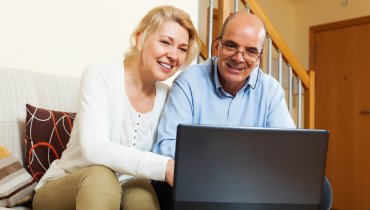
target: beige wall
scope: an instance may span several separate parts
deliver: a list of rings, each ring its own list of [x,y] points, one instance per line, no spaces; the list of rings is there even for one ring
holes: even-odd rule
[[[332,22],[370,15],[370,0],[347,0],[347,5],[342,5],[342,0],[280,0],[278,1],[264,0],[257,1],[283,38],[288,44],[293,51],[304,68],[308,69],[309,55],[309,27]]]
[[[370,0],[347,0],[348,4],[346,5],[342,5],[342,0],[296,0],[296,18],[297,20],[295,28],[296,32],[296,48],[295,50],[296,54],[306,69],[308,68],[309,56],[309,27],[312,26],[328,23],[370,15]]]
[[[198,26],[198,0],[163,0],[159,1],[147,0],[136,0],[132,1],[114,0],[97,1],[93,0],[65,0],[61,1],[41,0],[26,1],[22,0],[0,0],[0,66],[17,68],[55,74],[79,76],[87,65],[93,63],[120,59],[129,44],[129,36],[131,32],[145,13],[155,6],[167,4],[173,5],[183,9],[190,14],[195,25]]]
[[[296,46],[295,35],[296,37],[295,24],[296,26],[295,9],[295,0],[280,0],[276,1],[266,0],[258,0],[258,3],[270,20],[272,24],[276,29],[291,49],[294,50]]]

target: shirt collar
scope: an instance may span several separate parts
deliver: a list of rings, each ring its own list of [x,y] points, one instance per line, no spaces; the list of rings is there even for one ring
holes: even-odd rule
[[[225,95],[229,96],[230,94],[224,91],[221,85],[219,78],[217,68],[218,70],[218,59],[219,58],[215,57],[211,59],[213,68],[213,75],[214,83],[218,92],[221,97],[221,95]],[[252,71],[241,90],[238,92],[242,91],[246,91],[248,88],[249,87],[255,87],[257,82],[257,77],[259,69],[259,66],[256,66]]]

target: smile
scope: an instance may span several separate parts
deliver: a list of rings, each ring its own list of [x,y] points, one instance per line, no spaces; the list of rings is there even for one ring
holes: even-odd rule
[[[239,67],[231,65],[228,63],[225,64],[231,69],[234,70],[241,71],[245,69],[245,67]]]
[[[159,62],[158,62],[161,66],[169,70],[174,66],[172,66],[170,65],[165,63]]]

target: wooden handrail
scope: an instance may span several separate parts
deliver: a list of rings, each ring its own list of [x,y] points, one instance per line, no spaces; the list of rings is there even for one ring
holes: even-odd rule
[[[310,80],[309,75],[306,71],[298,61],[296,57],[271,23],[266,15],[260,7],[256,2],[255,0],[241,0],[243,4],[249,7],[251,11],[261,19],[264,23],[269,37],[273,40],[273,44],[277,47],[282,54],[285,60],[290,64],[292,68],[294,73],[301,79],[303,85],[308,89],[310,88]]]

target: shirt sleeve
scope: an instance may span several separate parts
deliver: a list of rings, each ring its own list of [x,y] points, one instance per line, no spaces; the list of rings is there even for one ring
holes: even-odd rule
[[[165,178],[165,171],[167,162],[170,158],[133,148],[113,142],[111,138],[112,126],[110,126],[111,121],[109,113],[112,112],[110,104],[112,103],[110,100],[112,93],[110,88],[114,82],[107,72],[102,71],[98,68],[90,67],[85,72],[81,81],[81,87],[79,111],[78,115],[80,122],[79,140],[83,157],[92,164],[97,165],[104,165],[121,174],[125,174],[157,180],[163,181]]]
[[[184,123],[188,124],[192,123],[193,115],[193,108],[192,91],[188,83],[180,78],[177,78],[174,82],[170,92],[159,123],[158,130],[158,137],[153,149],[154,152],[162,155],[167,156],[174,158],[175,157],[176,141],[177,126]]]

